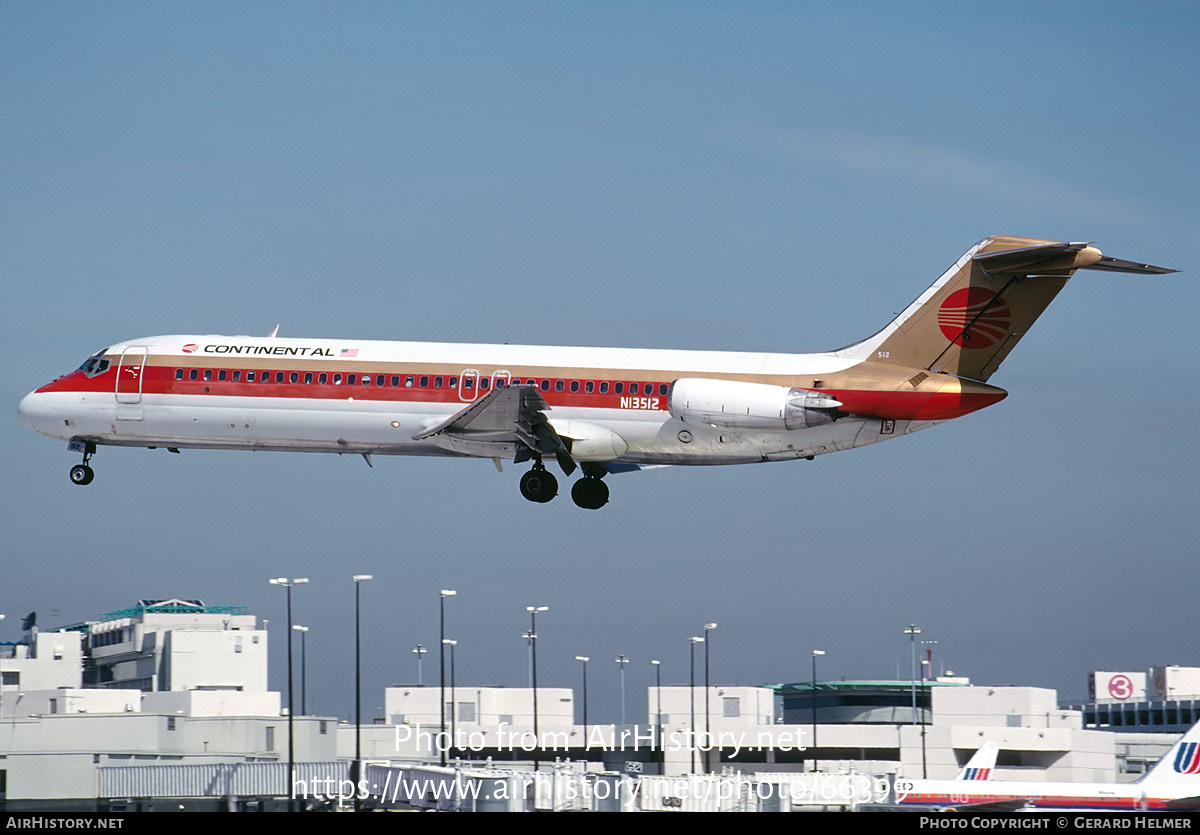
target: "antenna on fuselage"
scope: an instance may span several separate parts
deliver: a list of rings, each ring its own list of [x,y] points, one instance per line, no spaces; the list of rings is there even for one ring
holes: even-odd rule
[[[280,325],[278,323],[271,332],[267,336],[267,338],[275,338],[278,333]]]

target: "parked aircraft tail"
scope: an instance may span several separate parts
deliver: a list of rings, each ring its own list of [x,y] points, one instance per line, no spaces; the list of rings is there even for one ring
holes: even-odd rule
[[[1181,738],[1137,783],[1145,796],[1168,797],[1189,801],[1200,801],[1200,721],[1189,729]]]
[[[991,773],[996,764],[998,755],[998,747],[996,743],[989,741],[980,747],[959,772],[955,779],[967,781],[984,781],[990,779]]]

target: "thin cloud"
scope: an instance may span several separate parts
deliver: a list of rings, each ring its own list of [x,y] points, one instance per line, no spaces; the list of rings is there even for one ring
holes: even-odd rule
[[[776,128],[762,125],[746,125],[726,130],[727,138],[740,144],[799,161],[826,166],[833,165],[884,182],[960,193],[978,200],[1015,205],[1030,209],[1051,208],[1060,213],[1136,222],[1153,222],[1152,211],[1130,200],[1079,187],[1073,183],[1042,175],[1015,163],[983,157],[960,149],[922,146],[893,137],[884,137],[849,131]]]

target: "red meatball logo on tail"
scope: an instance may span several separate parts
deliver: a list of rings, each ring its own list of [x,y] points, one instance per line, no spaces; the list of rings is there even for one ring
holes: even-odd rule
[[[1008,334],[1012,321],[1012,313],[1006,302],[987,289],[979,287],[969,287],[957,291],[949,295],[938,310],[938,324],[945,337],[953,343],[966,348],[986,348],[996,344]]]

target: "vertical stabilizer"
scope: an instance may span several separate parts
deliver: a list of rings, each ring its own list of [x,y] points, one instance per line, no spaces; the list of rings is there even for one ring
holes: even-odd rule
[[[851,353],[869,361],[922,369],[986,382],[1078,268],[1160,275],[1173,270],[1106,257],[1092,245],[1029,238],[998,236],[983,240],[967,252],[928,289],[881,332],[849,349]]]
[[[1145,797],[1180,799],[1200,797],[1200,723],[1194,724],[1154,767],[1137,782]]]
[[[988,741],[980,747],[956,776],[955,780],[972,781],[984,781],[989,779],[997,761],[999,748],[996,743]]]

